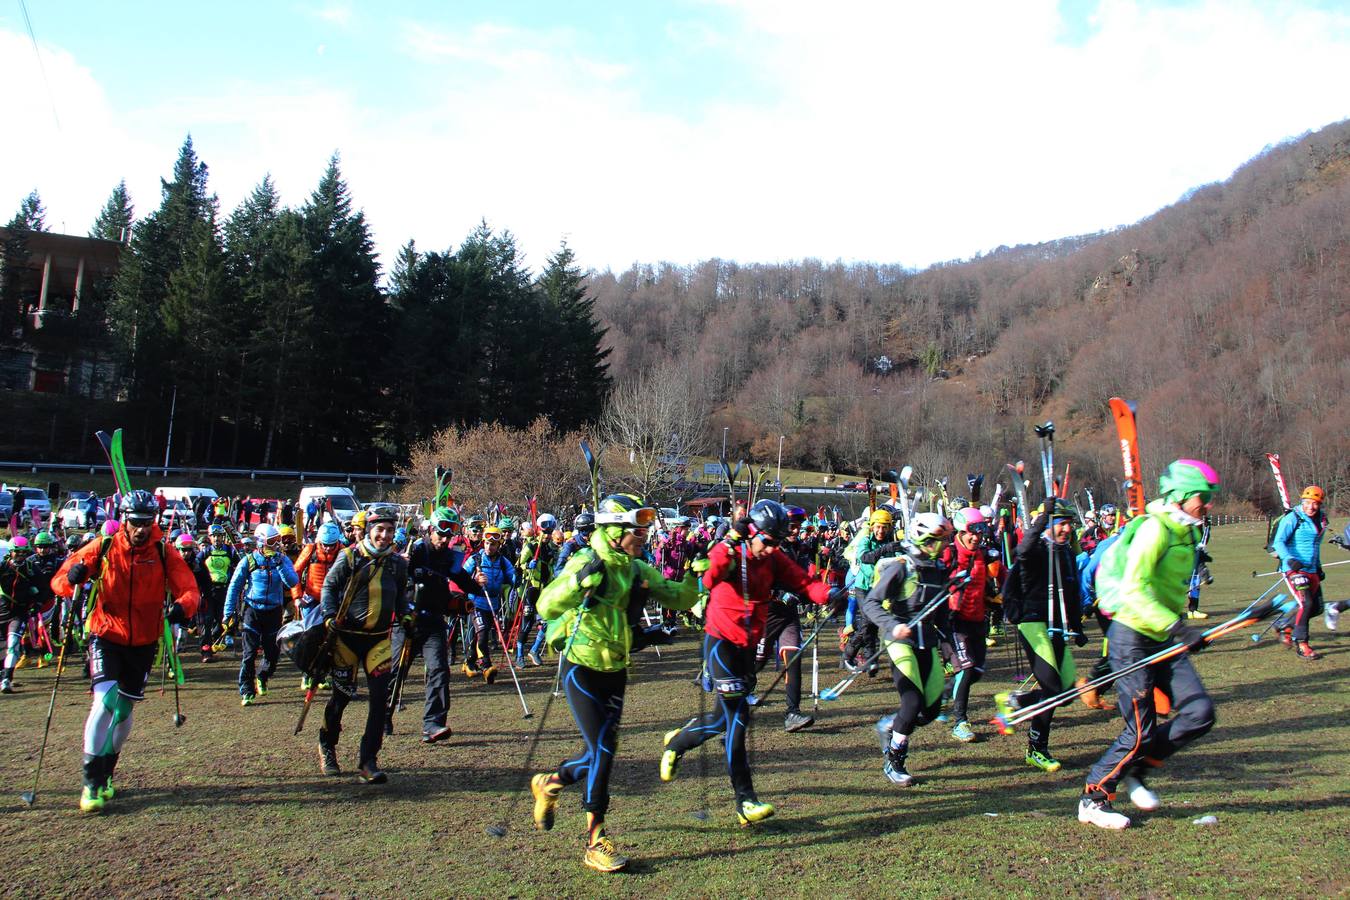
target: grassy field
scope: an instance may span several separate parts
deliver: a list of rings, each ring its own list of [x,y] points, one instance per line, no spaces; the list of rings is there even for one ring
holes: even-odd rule
[[[563,700],[542,721],[552,670],[529,669],[523,679],[536,718],[524,721],[509,679],[490,686],[452,681],[451,740],[429,748],[415,739],[420,708],[404,713],[381,758],[392,783],[378,788],[318,775],[314,742],[317,714],[300,737],[291,735],[302,697],[288,663],[258,707],[239,708],[231,662],[189,666],[184,728],[172,728],[172,691],[142,703],[118,773],[118,797],[104,815],[91,818],[77,812],[80,732],[89,701],[77,674],[61,687],[38,804],[26,809],[18,795],[30,787],[53,670],[19,670],[20,693],[0,698],[0,838],[11,850],[6,891],[72,895],[417,896],[942,896],[1344,896],[1350,883],[1350,729],[1345,722],[1350,685],[1350,639],[1326,632],[1319,616],[1312,641],[1327,654],[1321,662],[1303,662],[1269,638],[1256,645],[1243,633],[1200,655],[1197,666],[1218,704],[1218,726],[1153,779],[1165,806],[1124,833],[1110,833],[1077,823],[1073,811],[1086,769],[1119,731],[1114,716],[1077,705],[1060,710],[1051,744],[1065,769],[1048,776],[1023,765],[1024,736],[997,737],[985,726],[976,745],[958,745],[939,724],[917,731],[909,764],[920,784],[899,790],[884,779],[872,723],[896,704],[889,681],[864,679],[838,702],[822,706],[816,727],[794,736],[781,731],[781,701],[762,710],[751,742],[757,789],[779,814],[756,831],[737,828],[716,740],[707,745],[705,780],[696,754],[686,758],[678,781],[664,785],[655,777],[661,734],[698,710],[695,641],[687,634],[659,660],[645,652],[632,674],[612,793],[611,834],[636,861],[629,873],[603,877],[580,866],[582,819],[575,788],[564,793],[553,833],[531,831],[527,771],[550,768],[580,743]],[[1240,608],[1270,582],[1249,575],[1269,566],[1256,527],[1216,529],[1215,575],[1202,605],[1217,616]],[[991,650],[992,673],[974,691],[972,711],[988,719],[992,693],[1011,684],[1010,653],[1003,644]],[[340,755],[351,769],[364,708],[349,708]],[[1327,597],[1350,597],[1347,567],[1328,570]],[[835,656],[821,647],[821,686],[839,679]],[[544,724],[535,759],[526,765],[531,736]],[[505,838],[486,836],[485,825],[506,823]],[[1213,827],[1191,824],[1202,814],[1218,817]],[[707,803],[707,821],[693,817]]]

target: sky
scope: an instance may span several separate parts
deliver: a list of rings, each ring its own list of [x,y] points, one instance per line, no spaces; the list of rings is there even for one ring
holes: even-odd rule
[[[190,133],[226,215],[270,172],[286,204],[301,205],[336,152],[355,204],[366,212],[385,269],[410,238],[423,250],[452,250],[481,221],[514,234],[527,264],[538,270],[565,240],[585,269],[622,271],[635,263],[689,264],[711,258],[770,263],[809,258],[922,266],[1013,245],[1088,233],[1137,221],[1203,184],[1223,179],[1266,146],[1350,117],[1350,2],[1043,0],[944,2],[777,0],[398,2],[244,0],[223,4],[24,0],[0,0],[0,84],[7,85],[0,153],[0,222],[11,217],[28,191],[39,190],[51,230],[84,234],[118,182],[125,178],[139,216],[153,212],[182,140]]]

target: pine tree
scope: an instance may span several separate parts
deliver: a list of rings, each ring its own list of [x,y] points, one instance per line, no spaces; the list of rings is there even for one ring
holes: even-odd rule
[[[124,178],[113,190],[103,209],[99,214],[89,232],[89,236],[123,243],[129,240],[134,219],[134,208]]]
[[[599,418],[611,385],[606,360],[610,351],[602,345],[606,329],[599,325],[594,316],[594,300],[587,295],[584,274],[576,264],[574,251],[564,241],[536,282],[545,302],[546,315],[552,326],[551,350],[548,359],[552,372],[549,386],[550,400],[548,414],[556,426],[563,430],[572,430]]]
[[[132,399],[167,400],[170,377],[163,361],[173,355],[165,334],[162,307],[169,292],[170,280],[202,240],[201,225],[208,224],[213,231],[217,200],[207,193],[207,166],[196,157],[190,134],[180,149],[172,181],[162,181],[161,207],[134,226],[130,250],[121,260],[109,312],[113,333],[119,344]]]
[[[316,415],[316,436],[331,442],[333,450],[343,450],[349,442],[367,446],[375,437],[375,409],[383,404],[379,394],[392,386],[372,383],[370,373],[373,369],[392,379],[401,355],[389,341],[388,311],[378,283],[380,269],[363,212],[353,210],[348,188],[341,176],[338,155],[334,154],[316,189],[301,210],[303,234],[309,248],[309,279],[316,305],[313,318],[314,339],[328,365],[315,393],[310,398]]]
[[[35,189],[28,194],[21,202],[19,210],[6,226],[11,229],[22,229],[32,232],[43,232],[47,231],[45,220],[46,213],[37,190]]]
[[[38,193],[35,189],[21,202],[19,210],[6,225],[6,232],[0,242],[0,326],[7,335],[15,326],[23,321],[26,299],[19,294],[19,279],[28,257],[28,237],[34,232],[45,231],[45,211],[42,206]]]

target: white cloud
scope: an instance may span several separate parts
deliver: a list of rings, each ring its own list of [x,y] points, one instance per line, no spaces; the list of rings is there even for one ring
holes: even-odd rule
[[[347,2],[334,2],[324,6],[311,10],[311,14],[322,21],[343,28],[350,28],[353,23],[355,15],[351,4]]]
[[[756,262],[813,256],[924,263],[998,246],[1085,232],[1138,219],[1198,184],[1222,178],[1264,145],[1350,115],[1342,87],[1350,81],[1350,17],[1333,11],[1237,2],[1152,6],[1120,0],[1099,3],[1088,36],[1069,47],[1054,0],[952,5],[744,1],[727,3],[717,26],[694,20],[672,22],[665,33],[691,53],[710,54],[727,74],[717,101],[694,97],[658,103],[648,89],[656,74],[637,47],[609,53],[590,36],[567,28],[536,31],[485,22],[456,31],[424,23],[403,25],[397,50],[415,69],[412,84],[390,84],[378,104],[364,104],[332,86],[301,83],[218,83],[191,95],[170,85],[153,103],[108,98],[86,67],[57,48],[43,47],[60,108],[80,111],[58,136],[42,91],[20,92],[18,121],[32,122],[29,141],[0,144],[0,215],[36,185],[55,219],[82,233],[119,177],[126,175],[142,214],[158,203],[158,183],[184,134],[191,129],[227,212],[270,169],[288,202],[301,203],[336,148],[357,203],[367,210],[386,265],[408,237],[427,249],[456,244],[482,217],[516,234],[531,264],[540,265],[565,234],[585,265],[622,267],[634,261],[691,261],[716,256]],[[25,37],[0,32],[0,79],[29,84],[32,50]],[[665,83],[660,96],[679,96],[678,85]],[[405,93],[421,105],[399,106]]]

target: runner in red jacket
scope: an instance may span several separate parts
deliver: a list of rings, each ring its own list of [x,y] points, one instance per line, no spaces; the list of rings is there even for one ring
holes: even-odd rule
[[[93,699],[84,734],[82,812],[100,811],[114,795],[112,776],[122,747],[130,733],[133,703],[142,700],[166,618],[170,624],[185,625],[197,610],[201,598],[193,574],[176,549],[164,546],[158,522],[159,507],[151,493],[137,490],[124,495],[119,511],[124,526],[111,536],[91,542],[69,557],[51,581],[53,590],[64,598],[72,596],[77,586],[93,581],[93,605],[89,620],[89,660]]]
[[[777,548],[790,531],[789,511],[777,501],[763,500],[751,507],[750,518],[734,525],[738,537],[717,542],[709,552],[709,567],[702,577],[710,592],[706,616],[705,667],[719,701],[719,707],[666,734],[659,775],[663,781],[673,780],[681,756],[724,731],[728,771],[736,797],[735,808],[739,822],[744,826],[767,818],[775,812],[771,804],[759,802],[755,793],[745,742],[751,707],[748,699],[754,688],[756,647],[764,633],[768,609],[775,590],[791,592],[823,606],[830,598],[829,585],[809,579],[804,571]]]

